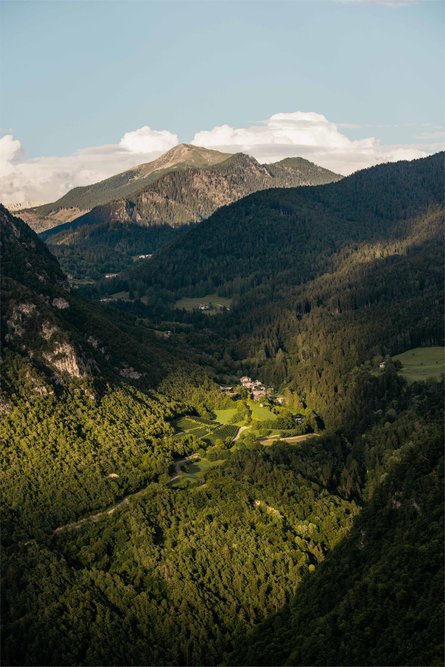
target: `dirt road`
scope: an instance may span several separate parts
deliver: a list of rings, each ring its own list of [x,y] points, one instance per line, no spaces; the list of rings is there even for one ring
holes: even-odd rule
[[[145,487],[138,491],[127,495],[119,502],[110,508],[84,518],[76,522],[72,522],[63,526],[56,528],[53,532],[54,535],[64,531],[78,528],[89,521],[96,522],[103,517],[107,515],[111,515],[120,507],[129,503],[130,498],[140,495],[145,489]],[[185,457],[174,462],[175,474],[169,481],[169,483],[177,479],[180,475],[181,470],[180,469],[182,464],[186,463],[198,457],[198,454],[192,454],[191,456]]]

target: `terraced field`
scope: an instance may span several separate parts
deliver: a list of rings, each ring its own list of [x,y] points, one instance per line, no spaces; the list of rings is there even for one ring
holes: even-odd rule
[[[229,437],[233,439],[238,431],[239,426],[228,424],[222,424],[217,421],[212,421],[205,418],[190,416],[178,418],[174,423],[177,432],[191,434],[198,438],[202,438],[208,440],[213,446],[218,439],[224,440]]]
[[[230,438],[233,439],[236,435],[238,431],[238,426],[232,425],[218,425],[209,435],[208,439],[214,444],[219,439],[225,441],[226,438]]]

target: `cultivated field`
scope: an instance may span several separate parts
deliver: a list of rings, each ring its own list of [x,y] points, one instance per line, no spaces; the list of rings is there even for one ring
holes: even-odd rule
[[[192,415],[182,416],[173,421],[178,436],[192,435],[205,441],[211,449],[220,441],[225,442],[228,437],[232,440],[232,448],[242,447],[242,440],[233,441],[240,430],[246,434],[251,433],[257,437],[263,435],[259,441],[266,446],[270,445],[280,436],[285,439],[286,431],[272,429],[268,429],[262,432],[260,428],[255,429],[250,425],[245,425],[244,418],[234,424],[230,423],[237,411],[235,407],[215,411],[216,419],[213,420]],[[224,460],[211,461],[203,456],[181,465],[179,476],[171,482],[171,487],[183,488],[202,480],[204,473],[211,467],[224,464]],[[252,411],[252,420],[258,423],[274,420],[278,417],[266,407],[261,407],[257,401],[247,400],[247,403]],[[286,439],[290,442],[296,442],[309,436],[299,436]],[[266,438],[264,434],[269,434]]]
[[[213,421],[200,417],[188,416],[179,418],[175,422],[175,426],[177,431],[195,435],[198,438],[202,438],[214,445],[218,439],[224,440],[229,437],[233,439],[238,431],[238,426],[225,423],[219,423],[219,421]]]

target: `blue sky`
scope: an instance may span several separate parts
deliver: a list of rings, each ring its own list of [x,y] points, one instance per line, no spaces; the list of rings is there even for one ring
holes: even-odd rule
[[[197,133],[225,124],[234,129],[255,127],[279,113],[311,112],[325,116],[349,140],[378,139],[384,145],[415,145],[417,151],[434,152],[444,140],[444,3],[440,0],[399,3],[321,0],[301,1],[211,1],[89,1],[53,0],[49,2],[13,0],[1,2],[1,86],[0,135],[12,135],[16,149],[14,161],[49,156],[68,156],[82,148],[118,145],[124,135],[144,127],[172,133],[180,143],[193,141]]]

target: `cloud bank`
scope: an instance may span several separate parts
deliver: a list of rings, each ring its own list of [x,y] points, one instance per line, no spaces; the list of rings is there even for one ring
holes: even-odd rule
[[[191,143],[227,152],[244,152],[264,163],[277,161],[286,157],[300,156],[343,175],[383,162],[423,157],[433,150],[427,145],[383,145],[374,137],[350,141],[339,129],[340,125],[329,121],[319,113],[298,111],[293,113],[276,113],[266,121],[243,128],[234,128],[228,125],[215,126],[212,130],[203,130],[196,133]],[[27,159],[20,141],[8,133],[0,139],[0,201],[8,203],[23,201],[54,201],[74,187],[91,184],[142,163],[151,161],[179,143],[177,135],[167,130],[152,130],[148,125],[136,130],[125,133],[118,144],[113,144],[81,149],[66,157],[44,157]],[[434,151],[443,146],[434,145]]]
[[[357,140],[351,140],[341,133],[336,124],[327,120],[325,116],[313,112],[276,113],[260,125],[236,129],[227,125],[217,126],[211,130],[198,132],[192,140],[193,144],[230,152],[242,151],[252,155],[261,162],[272,162],[291,156],[300,156],[346,176],[356,170],[384,162],[411,159],[426,156],[425,152],[416,147],[399,145],[395,146],[382,146],[379,140],[373,137]]]

